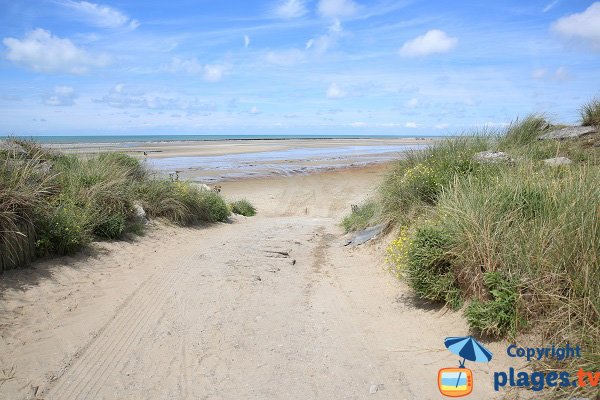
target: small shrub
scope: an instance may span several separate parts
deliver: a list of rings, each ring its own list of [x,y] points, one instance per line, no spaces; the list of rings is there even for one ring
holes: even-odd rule
[[[600,99],[595,98],[583,105],[580,111],[582,126],[600,126]]]
[[[490,300],[475,300],[465,309],[465,316],[471,328],[484,334],[497,337],[501,337],[509,333],[514,335],[519,327],[519,323],[520,319],[518,313],[517,304],[519,297],[517,286],[499,272],[488,272],[484,274],[484,282],[489,292]]]
[[[373,221],[375,217],[378,210],[378,205],[373,201],[369,201],[360,205],[352,211],[352,213],[348,215],[342,220],[342,224],[346,232],[362,230],[368,227]]]
[[[462,303],[461,293],[457,285],[448,251],[450,246],[450,239],[444,231],[432,225],[425,224],[418,226],[411,238],[406,254],[406,273],[409,284],[421,298],[436,301],[442,301],[454,308],[459,308]]]
[[[109,215],[101,222],[95,225],[93,229],[93,233],[97,236],[101,238],[112,239],[118,239],[122,237],[125,231],[126,225],[126,219],[122,214],[117,213],[115,214]]]
[[[231,211],[235,214],[242,215],[248,217],[256,215],[256,209],[249,201],[245,199],[234,201],[230,203]]]
[[[48,255],[53,254],[64,255],[73,254],[89,243],[92,238],[92,233],[90,228],[89,217],[85,212],[85,210],[70,202],[59,205],[48,213],[42,211],[36,225],[37,235],[36,246],[40,255]]]

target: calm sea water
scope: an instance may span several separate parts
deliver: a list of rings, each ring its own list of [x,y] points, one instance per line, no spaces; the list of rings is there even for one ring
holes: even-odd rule
[[[327,135],[308,134],[304,135],[114,135],[80,136],[22,136],[22,138],[35,140],[42,143],[52,144],[87,143],[120,143],[143,142],[163,142],[186,141],[215,141],[238,140],[279,140],[302,139],[347,139],[354,138],[358,139],[365,138],[381,139],[390,138],[414,138],[414,135]],[[0,140],[5,139],[5,136],[0,136]],[[421,136],[430,138],[433,136]]]

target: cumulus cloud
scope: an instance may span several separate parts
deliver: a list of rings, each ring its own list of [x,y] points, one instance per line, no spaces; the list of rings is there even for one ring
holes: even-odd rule
[[[419,105],[419,101],[418,98],[412,98],[406,102],[406,106],[410,108],[414,108],[418,106]]]
[[[244,47],[247,48],[248,48],[251,42],[250,37],[248,35],[244,35]]]
[[[175,73],[183,72],[191,75],[195,75],[203,73],[204,67],[196,58],[184,59],[176,57],[168,64],[164,65],[162,69],[168,72]]]
[[[547,70],[543,68],[538,68],[540,69],[535,69],[532,73],[532,78],[538,80],[543,79],[547,74]]]
[[[575,13],[561,18],[552,25],[553,30],[568,39],[581,40],[586,41],[595,51],[600,51],[600,2],[595,2],[584,11],[580,13]]]
[[[250,110],[250,114],[252,115],[256,115],[260,114],[260,111],[257,106],[253,106]]]
[[[299,50],[295,49],[290,49],[292,50],[272,51],[268,52],[265,57],[266,61],[272,64],[283,66],[290,66],[298,63],[304,60],[305,56],[303,52]]]
[[[92,24],[96,26],[107,28],[117,28],[126,27],[132,29],[139,27],[139,22],[136,20],[131,18],[120,11],[109,6],[83,1],[76,1],[68,0],[63,2],[64,6],[76,12],[77,15]]]
[[[48,31],[38,28],[28,33],[23,39],[11,38],[4,38],[3,43],[8,49],[6,57],[9,61],[33,70],[39,72],[81,74],[86,73],[90,67],[98,67],[105,66],[109,61],[107,55],[93,55],[78,47],[68,39],[55,36]]]
[[[273,10],[273,14],[278,17],[286,19],[298,18],[304,16],[308,11],[304,0],[283,0],[276,4]]]
[[[202,101],[196,97],[185,96],[177,93],[171,93],[149,92],[139,89],[131,88],[123,84],[118,84],[110,89],[109,93],[101,98],[93,100],[94,102],[106,104],[111,107],[123,109],[134,108],[138,108],[152,110],[178,110],[185,111],[189,114],[198,113],[204,113],[205,116],[208,113],[216,110],[216,105]]]
[[[67,86],[56,86],[51,94],[47,95],[44,100],[44,104],[52,106],[70,106],[75,104],[74,100],[76,99],[77,95],[73,87]]]
[[[435,129],[441,129],[439,130],[447,129],[449,126],[449,124],[445,123],[439,123],[435,125]]]
[[[457,38],[448,36],[445,32],[437,29],[435,29],[427,32],[423,35],[410,40],[404,43],[400,50],[400,55],[404,57],[421,57],[437,53],[446,53],[454,49],[458,42]]]
[[[327,98],[334,99],[344,98],[347,95],[345,91],[335,83],[331,83],[326,92],[326,94]]]
[[[366,122],[358,121],[356,122],[352,122],[350,125],[355,128],[358,128],[367,126]]]
[[[406,122],[405,125],[406,128],[417,128],[417,126],[418,126],[416,122],[409,121],[411,122]]]
[[[203,76],[204,80],[208,81],[209,82],[216,82],[220,81],[223,77],[225,68],[221,65],[215,64],[204,65],[204,71]]]
[[[318,10],[319,14],[325,17],[350,17],[355,15],[359,10],[358,4],[351,0],[320,0],[318,4]]]
[[[176,57],[168,64],[163,66],[162,70],[173,73],[181,73],[181,72],[192,75],[197,75],[202,76],[205,81],[210,82],[217,82],[222,80],[226,70],[225,66],[218,64],[208,64],[204,65],[195,58],[183,59]]]

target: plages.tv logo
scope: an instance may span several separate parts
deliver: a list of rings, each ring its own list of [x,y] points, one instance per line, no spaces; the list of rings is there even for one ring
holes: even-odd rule
[[[465,363],[467,360],[475,362],[487,362],[491,361],[493,354],[475,339],[471,336],[464,336],[460,337],[447,337],[444,341],[446,348],[455,354],[462,358],[458,368],[443,368],[438,371],[438,387],[442,395],[449,397],[461,397],[469,395],[473,389],[473,374],[471,370],[465,367]]]

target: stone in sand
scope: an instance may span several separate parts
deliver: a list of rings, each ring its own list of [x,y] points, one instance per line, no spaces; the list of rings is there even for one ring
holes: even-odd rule
[[[563,157],[555,157],[557,158],[553,158],[545,159],[544,162],[548,165],[555,166],[568,165],[572,163],[572,162],[569,158]]]
[[[475,161],[487,163],[501,163],[499,162],[507,163],[511,163],[515,161],[507,154],[503,152],[495,151],[484,151],[477,153],[474,157]]]
[[[585,135],[595,133],[597,132],[597,128],[590,126],[570,126],[551,131],[539,137],[538,140],[546,140],[551,139],[560,140],[577,138]]]

